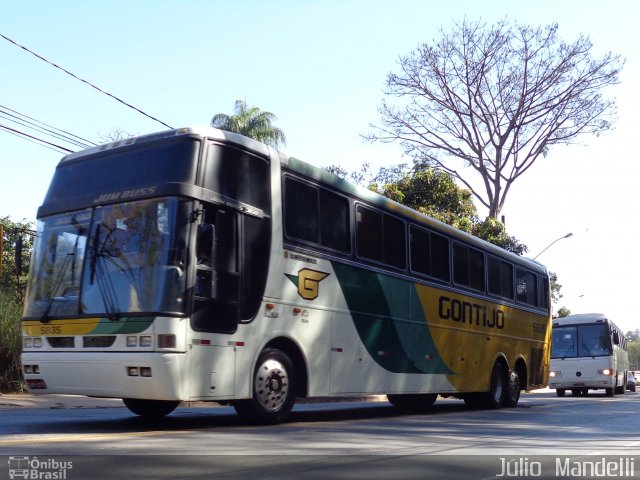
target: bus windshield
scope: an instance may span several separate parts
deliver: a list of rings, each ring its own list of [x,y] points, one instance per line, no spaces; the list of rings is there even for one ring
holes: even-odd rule
[[[188,220],[188,202],[164,198],[121,203],[43,218],[38,225],[38,233],[34,245],[30,284],[25,305],[24,318],[38,318],[44,320],[53,317],[87,315],[102,315],[112,318],[125,314],[158,313],[184,313],[184,299],[185,286],[184,261]]]
[[[612,355],[612,343],[608,325],[604,323],[597,324],[580,325],[557,327],[553,327],[552,334],[552,345],[551,358],[588,357],[607,356]]]

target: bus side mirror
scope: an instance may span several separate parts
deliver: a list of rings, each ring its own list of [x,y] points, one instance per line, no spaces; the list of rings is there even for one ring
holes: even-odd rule
[[[613,334],[613,340],[615,345],[620,345],[620,337],[618,332],[616,331],[614,331]]]
[[[208,263],[214,267],[216,240],[215,226],[212,224],[202,224],[198,226],[198,231],[196,248],[196,252],[198,263]]]
[[[22,236],[19,236],[16,241],[15,248],[15,265],[16,273],[18,276],[22,275],[23,266],[22,263],[23,241]]]

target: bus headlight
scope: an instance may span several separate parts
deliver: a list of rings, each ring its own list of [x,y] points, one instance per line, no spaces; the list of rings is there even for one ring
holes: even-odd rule
[[[25,337],[24,340],[24,347],[27,348],[42,348],[43,343],[42,341],[42,337]]]
[[[549,373],[549,377],[552,378],[561,378],[561,376],[562,376],[560,371],[550,371]]]
[[[597,375],[602,375],[609,376],[613,375],[613,370],[611,369],[599,369],[597,373],[599,374]]]

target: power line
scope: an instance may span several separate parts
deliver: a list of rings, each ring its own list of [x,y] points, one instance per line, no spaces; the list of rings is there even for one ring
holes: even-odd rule
[[[89,148],[97,145],[96,143],[62,129],[58,128],[29,116],[8,107],[0,104],[0,116],[8,120],[31,129],[41,132],[82,148]]]
[[[150,115],[110,93],[103,90],[92,83],[77,76],[71,72],[50,61],[8,37],[0,33],[0,37],[31,54],[39,59],[71,76],[76,79],[88,85],[102,93],[112,98],[130,108],[155,121],[165,126],[170,129],[174,128],[158,119]]]
[[[72,153],[73,151],[64,147],[45,140],[26,133],[12,128],[2,124],[0,124],[0,129],[19,137],[34,142],[58,152],[67,153]]]

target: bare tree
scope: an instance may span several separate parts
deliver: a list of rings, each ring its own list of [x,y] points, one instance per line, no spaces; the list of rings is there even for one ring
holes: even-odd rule
[[[441,40],[419,46],[409,55],[399,59],[400,73],[390,73],[386,80],[385,96],[397,98],[395,106],[384,100],[379,110],[382,120],[366,138],[386,142],[399,141],[414,161],[441,169],[459,179],[489,211],[489,216],[497,218],[514,181],[527,171],[540,155],[546,155],[553,144],[572,144],[582,134],[598,134],[611,128],[616,118],[615,101],[602,96],[603,87],[617,83],[624,62],[619,56],[608,53],[596,60],[591,56],[592,44],[588,37],[582,35],[573,43],[564,43],[558,36],[558,24],[535,28],[504,20],[494,25],[464,20],[448,33],[441,29]],[[472,167],[472,174],[463,171],[463,167]]]

